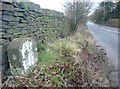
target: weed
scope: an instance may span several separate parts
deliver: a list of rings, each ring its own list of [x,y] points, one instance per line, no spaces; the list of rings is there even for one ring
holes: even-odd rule
[[[77,47],[75,43],[65,39],[61,39],[59,40],[54,43],[49,45],[50,49],[55,51],[55,52],[59,53],[59,55],[63,56],[70,55],[74,53],[76,51]]]

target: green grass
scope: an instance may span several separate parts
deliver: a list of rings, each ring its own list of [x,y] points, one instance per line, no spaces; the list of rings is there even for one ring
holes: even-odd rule
[[[49,52],[45,51],[39,54],[39,61],[42,62],[46,62],[55,61],[53,60],[57,59],[58,56],[57,53],[50,51]]]

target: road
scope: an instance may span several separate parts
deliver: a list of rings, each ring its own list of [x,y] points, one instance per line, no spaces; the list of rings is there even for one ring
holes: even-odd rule
[[[115,67],[116,70],[118,70],[118,45],[120,42],[118,41],[118,37],[119,31],[118,33],[118,28],[105,26],[96,24],[92,22],[89,22],[86,24],[88,28],[94,37],[97,43],[98,44],[104,48],[107,54],[108,59],[110,59],[110,60]]]
[[[89,29],[95,39],[98,45],[102,46],[102,48],[104,48],[107,54],[108,60],[109,58],[112,64],[113,64],[115,68],[115,73],[117,79],[118,77],[118,66],[119,68],[118,63],[118,54],[119,52],[118,51],[119,47],[118,49],[118,44],[120,44],[119,38],[118,34],[120,34],[118,31],[118,28],[105,26],[96,24],[92,22],[89,22],[86,24],[88,28],[88,31]],[[118,82],[118,79],[117,80]]]

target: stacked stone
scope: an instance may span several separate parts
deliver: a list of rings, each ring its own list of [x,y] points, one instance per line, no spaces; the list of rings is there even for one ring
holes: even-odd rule
[[[0,42],[0,52],[1,50],[0,55],[0,59],[1,71],[3,74],[1,75],[5,75],[6,71],[8,71],[9,65],[7,55],[7,46],[9,43],[10,42],[16,38],[18,38],[22,36],[31,34],[35,30],[30,27],[30,22],[27,18],[29,15],[29,11],[33,12],[36,13],[34,12],[40,13],[40,6],[35,4],[26,2],[22,3],[18,2],[20,3],[14,2],[7,2],[1,1],[0,4],[1,7],[0,14],[1,12],[0,16],[1,14],[0,21],[1,19],[0,24],[0,35],[1,33]],[[35,28],[34,26],[31,27]],[[33,7],[35,8],[32,8]]]
[[[53,10],[46,9],[42,9],[43,18],[42,23],[45,23],[41,26],[43,31],[43,32],[47,34],[44,34],[47,36],[45,36],[48,41],[48,38],[50,42],[51,41],[60,37],[63,37],[64,35],[65,29],[64,25],[65,27],[66,22],[64,22],[65,19],[64,14]],[[63,34],[63,36],[59,35],[62,34]],[[50,34],[52,35],[49,35]]]
[[[11,25],[12,21],[12,17],[14,6],[13,8],[12,2],[4,2],[0,1],[0,8],[1,6],[0,10],[0,14],[1,12],[0,17],[0,66],[1,70],[0,68],[1,76],[3,79],[3,74],[6,75],[4,74],[8,72],[6,72],[9,66],[9,64],[7,58],[7,45],[9,41],[9,36],[11,36],[7,34],[8,29],[9,29],[12,24]]]
[[[30,36],[36,39],[39,43],[43,42],[47,42],[51,41],[60,37],[64,37],[66,28],[66,21],[63,13],[58,12],[56,11],[45,9],[41,9],[40,6],[31,2],[20,2],[10,1],[5,0],[7,1],[0,1],[0,66],[2,66],[0,70],[4,75],[9,67],[9,65],[7,55],[7,46],[10,42],[16,38],[18,38],[24,36]]]

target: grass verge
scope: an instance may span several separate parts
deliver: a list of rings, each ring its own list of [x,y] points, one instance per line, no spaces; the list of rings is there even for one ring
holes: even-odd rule
[[[110,87],[114,85],[112,80],[113,80],[111,76],[112,76],[113,69],[106,57],[106,55],[103,49],[98,49],[95,44],[95,42],[92,36],[86,28],[86,27],[82,26],[85,28],[83,30],[79,32],[74,35],[70,36],[69,37],[57,40],[53,43],[49,44],[42,44],[38,45],[39,51],[39,62],[36,66],[34,70],[27,76],[15,76],[13,77],[3,85],[6,86],[13,87],[11,86],[17,87],[21,86],[26,87]]]

